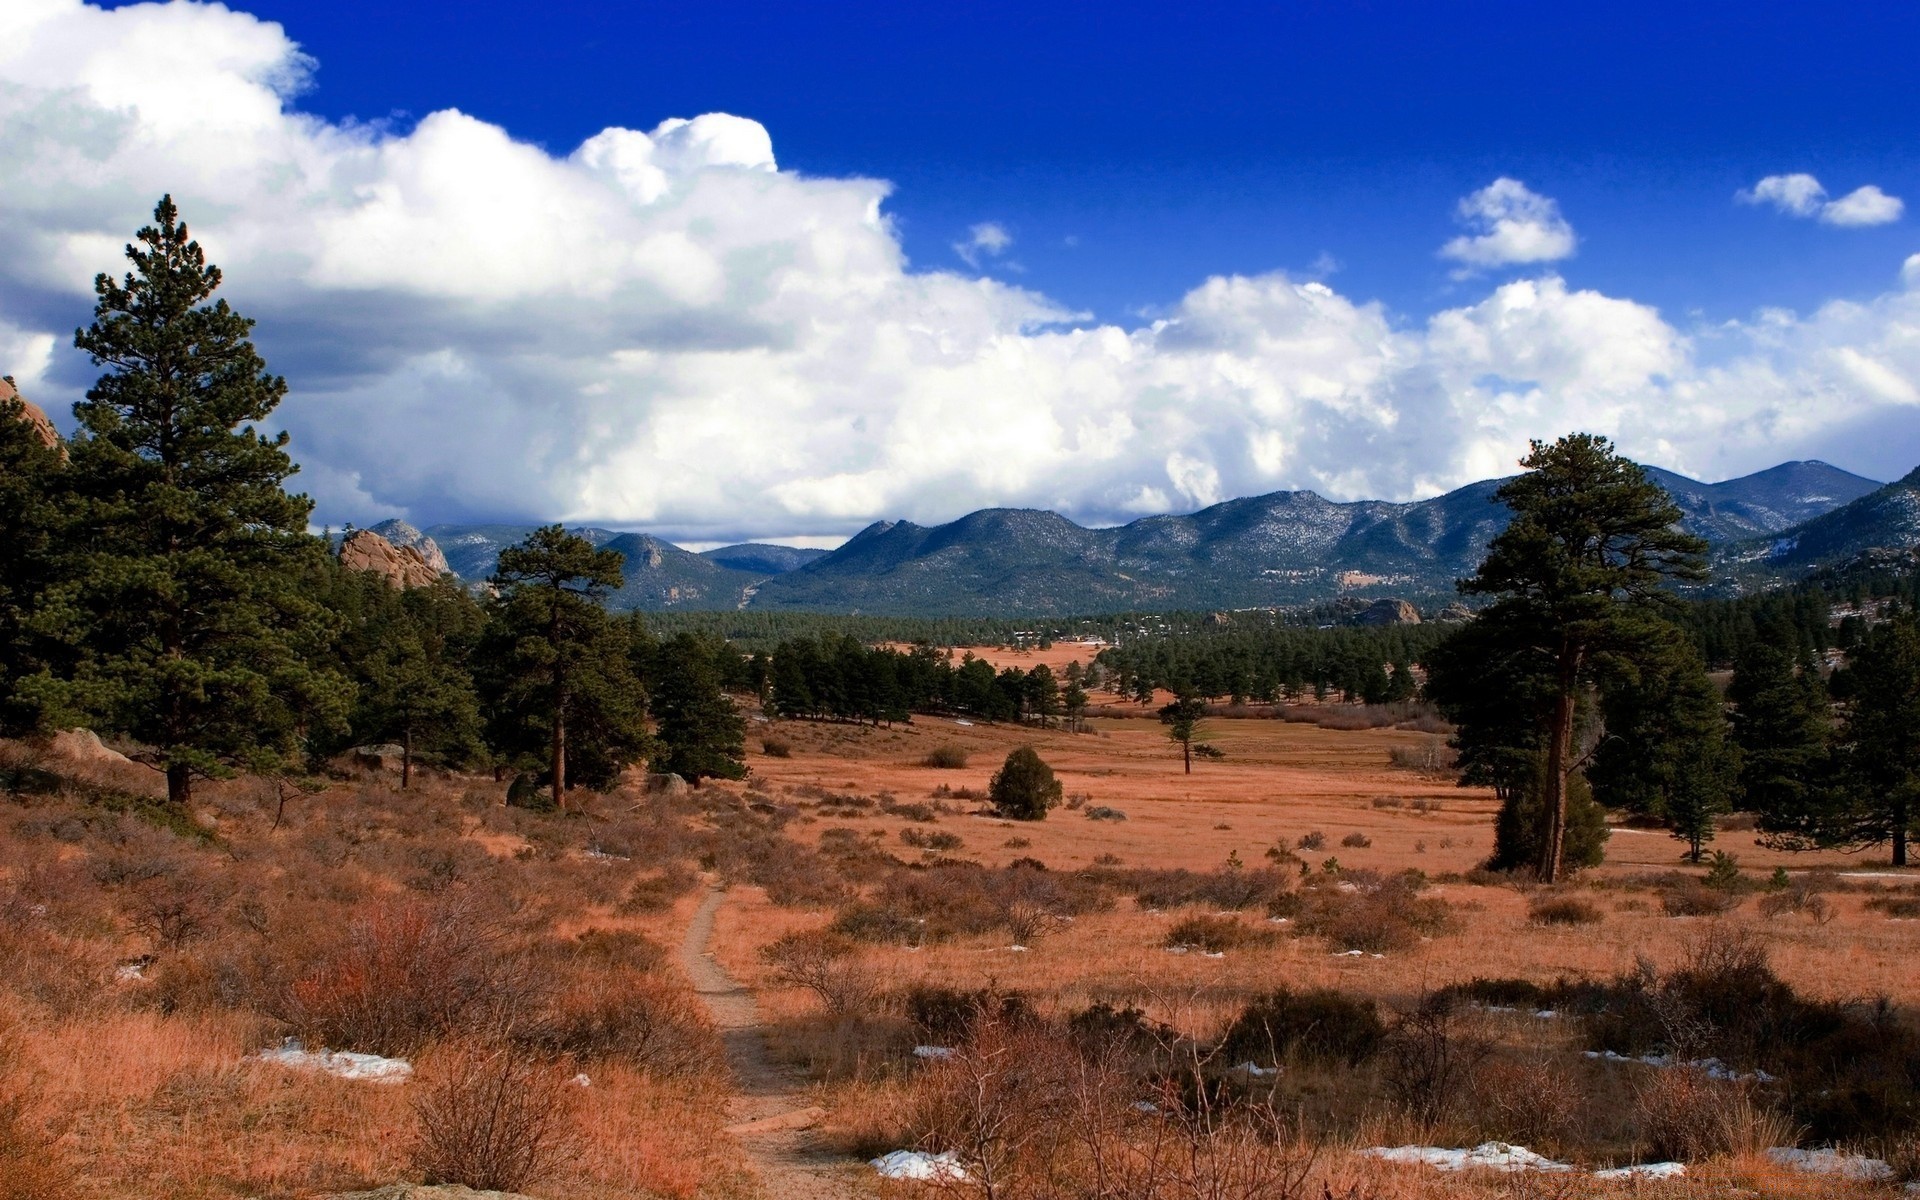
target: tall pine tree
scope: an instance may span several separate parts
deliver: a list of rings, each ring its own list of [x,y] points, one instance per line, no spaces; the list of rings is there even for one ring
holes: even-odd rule
[[[650,760],[650,769],[677,774],[694,783],[703,778],[741,779],[746,775],[743,720],[730,697],[722,690],[715,660],[717,653],[731,653],[723,644],[716,646],[692,634],[679,634],[661,645],[651,699],[662,751]]]
[[[621,557],[555,525],[539,528],[520,544],[502,550],[492,582],[497,594],[479,657],[492,743],[523,760],[544,757],[552,805],[564,811],[566,789],[576,784],[609,785],[622,768],[646,756],[651,743],[645,727],[645,697],[633,672],[626,626],[613,620],[604,609],[605,594],[622,586]]]
[[[270,768],[298,752],[309,724],[343,716],[346,684],[329,669],[312,669],[299,651],[305,630],[325,616],[301,595],[299,573],[325,551],[305,530],[312,503],[284,486],[297,469],[286,452],[287,435],[260,432],[287,390],[250,343],[251,321],[211,297],[223,280],[191,236],[169,196],[125,251],[134,268],[119,281],[99,275],[94,324],[76,334],[75,345],[106,371],[74,410],[79,423],[68,469],[88,534],[75,559],[71,597],[83,656],[75,677],[76,697],[103,722],[150,746],[176,806],[188,803],[194,778],[222,773],[237,763]]]
[[[1815,845],[1832,797],[1825,788],[1832,723],[1825,686],[1810,663],[1798,664],[1784,647],[1798,643],[1777,633],[1754,640],[1738,658],[1728,696],[1733,705],[1733,734],[1741,755],[1739,781],[1744,807],[1757,815],[1761,830],[1777,845],[1795,847]]]
[[[58,445],[51,445],[30,420],[23,400],[13,393],[10,377],[0,389],[0,735],[16,735],[40,728],[49,720],[49,706],[57,702],[58,689],[54,681],[70,667],[70,649],[59,635],[64,614],[53,611],[54,588],[67,536],[65,455]]]
[[[1665,820],[1675,837],[1687,842],[1690,861],[1700,862],[1705,844],[1714,838],[1714,817],[1730,809],[1739,758],[1730,741],[1725,703],[1710,679],[1695,647],[1675,631],[1665,652],[1640,665],[1636,672],[1605,687],[1602,705],[1606,730],[1587,773],[1599,801]]]
[[[1493,497],[1513,511],[1513,521],[1494,539],[1475,577],[1459,584],[1463,593],[1496,596],[1474,624],[1517,656],[1516,667],[1545,685],[1546,710],[1540,732],[1543,752],[1539,878],[1550,883],[1562,878],[1570,780],[1575,771],[1574,732],[1581,700],[1608,659],[1641,657],[1658,637],[1665,580],[1704,578],[1703,541],[1677,529],[1682,514],[1669,496],[1636,465],[1618,455],[1606,438],[1573,433],[1550,445],[1536,441],[1521,464],[1527,471],[1502,485]]]
[[[1839,767],[1829,803],[1819,809],[1812,835],[1820,844],[1838,846],[1891,845],[1892,866],[1908,866],[1910,841],[1920,833],[1920,628],[1910,614],[1876,628],[1856,652],[1850,672],[1851,697],[1837,744]]]

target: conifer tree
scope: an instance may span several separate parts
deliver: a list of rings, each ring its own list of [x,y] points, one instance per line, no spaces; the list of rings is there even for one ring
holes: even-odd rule
[[[26,416],[25,403],[16,397],[0,401],[0,735],[14,736],[41,728],[58,693],[54,681],[71,659],[57,632],[64,622],[53,610],[53,591],[66,535],[65,456],[59,446],[49,446]]]
[[[1061,695],[1061,702],[1068,721],[1068,726],[1071,731],[1078,732],[1082,729],[1086,712],[1089,706],[1089,696],[1078,677],[1069,680]]]
[[[1669,579],[1703,579],[1702,541],[1677,529],[1682,514],[1666,493],[1602,437],[1573,433],[1550,445],[1536,441],[1521,464],[1527,471],[1502,485],[1493,497],[1513,511],[1513,521],[1493,540],[1476,576],[1459,584],[1463,592],[1497,597],[1474,621],[1481,633],[1514,652],[1516,668],[1545,684],[1541,737],[1543,757],[1539,878],[1556,883],[1563,874],[1570,777],[1575,773],[1574,732],[1581,700],[1608,659],[1639,658],[1659,639],[1662,584]]]
[[[552,806],[564,812],[566,789],[578,783],[604,786],[651,748],[645,725],[645,698],[630,662],[631,647],[625,626],[612,620],[602,606],[607,593],[623,585],[619,552],[595,549],[588,541],[555,525],[539,528],[520,544],[502,550],[492,582],[498,594],[480,656],[493,744],[525,757],[535,754],[536,741],[544,752]]]
[[[1063,787],[1050,768],[1032,747],[1022,746],[1009,753],[1001,768],[990,780],[988,797],[1001,817],[1016,820],[1043,820],[1048,810],[1062,802]]]
[[[1773,635],[1754,640],[1736,661],[1728,696],[1733,705],[1732,729],[1741,756],[1739,782],[1744,808],[1757,814],[1760,827],[1778,846],[1813,845],[1831,797],[1824,789],[1832,722],[1825,686],[1811,664],[1798,664],[1783,646],[1798,644]]]
[[[1876,628],[1857,650],[1850,671],[1852,695],[1837,742],[1837,769],[1825,803],[1817,806],[1806,834],[1818,845],[1850,847],[1891,844],[1892,866],[1908,866],[1910,842],[1920,831],[1920,628],[1910,614]]]
[[[1184,774],[1191,774],[1192,745],[1198,734],[1198,723],[1205,712],[1205,705],[1199,698],[1189,693],[1183,693],[1173,702],[1163,707],[1159,713],[1160,721],[1166,725],[1168,738],[1181,746],[1183,754]]]
[[[1607,686],[1602,704],[1606,730],[1587,773],[1600,802],[1664,819],[1675,837],[1688,843],[1690,862],[1700,862],[1705,844],[1714,838],[1714,817],[1730,809],[1739,759],[1730,740],[1725,704],[1692,643],[1674,632],[1664,652],[1651,657],[1629,676]]]
[[[694,783],[703,778],[741,779],[746,776],[744,723],[731,698],[722,690],[715,662],[716,653],[725,651],[691,634],[680,634],[661,645],[659,670],[653,682],[652,701],[661,751],[650,762],[650,770],[675,773]]]
[[[467,659],[479,631],[480,614],[472,599],[453,585],[442,583],[393,595],[391,613],[371,629],[372,650],[365,657],[354,726],[363,735],[397,738],[402,748],[402,789],[410,787],[416,751],[425,748],[462,761],[476,757],[481,750],[479,705]]]
[[[312,723],[343,717],[347,690],[336,672],[308,667],[298,648],[323,614],[303,599],[296,581],[325,551],[305,530],[312,503],[284,486],[297,469],[286,452],[287,435],[259,431],[286,393],[286,382],[270,373],[249,339],[253,323],[221,301],[206,303],[223,282],[167,197],[125,252],[134,267],[121,280],[99,275],[94,324],[76,334],[75,345],[107,370],[74,409],[79,425],[68,467],[88,534],[73,563],[75,632],[84,652],[75,679],[75,695],[104,722],[151,746],[175,806],[188,803],[194,777],[219,774],[241,761],[259,768],[286,761]]]

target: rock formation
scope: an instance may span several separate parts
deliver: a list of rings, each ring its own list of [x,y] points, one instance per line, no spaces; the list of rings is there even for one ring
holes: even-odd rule
[[[379,534],[364,529],[353,532],[341,544],[339,554],[341,565],[348,570],[373,572],[382,576],[394,587],[405,588],[430,585],[443,573],[429,563],[420,550],[413,546],[396,546]]]
[[[23,417],[39,434],[45,444],[50,447],[57,445],[59,440],[56,428],[44,411],[21,395],[15,386],[11,377],[0,378],[0,405],[17,398],[24,406]]]
[[[404,520],[390,519],[371,526],[371,531],[381,536],[397,548],[411,548],[417,551],[424,562],[438,574],[452,573],[452,569],[435,540]]]
[[[1383,598],[1376,600],[1352,618],[1352,624],[1364,626],[1383,626],[1420,624],[1422,619],[1417,608],[1409,602],[1401,599]]]

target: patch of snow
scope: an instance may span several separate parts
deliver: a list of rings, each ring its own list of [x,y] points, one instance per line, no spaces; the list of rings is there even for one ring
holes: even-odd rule
[[[1267,918],[1268,923],[1277,924],[1287,924],[1291,922],[1291,918],[1283,917],[1271,917]]]
[[[328,1050],[308,1051],[298,1039],[287,1038],[281,1046],[260,1051],[257,1057],[261,1060],[297,1069],[318,1070],[344,1079],[385,1083],[401,1083],[412,1077],[413,1067],[407,1061],[371,1054]]]
[[[886,1179],[952,1183],[965,1182],[969,1176],[952,1151],[935,1154],[910,1150],[897,1150],[870,1161],[880,1176]]]
[[[1230,1069],[1230,1073],[1240,1073],[1256,1078],[1270,1077],[1279,1074],[1278,1066],[1270,1068],[1262,1067],[1249,1060]]]
[[[1686,1168],[1684,1163],[1667,1161],[1594,1171],[1594,1179],[1609,1180],[1673,1179],[1684,1177]]]
[[[134,961],[118,965],[115,970],[115,979],[122,982],[143,981],[146,977],[145,973],[148,963],[141,961]]]
[[[1189,947],[1183,946],[1171,946],[1166,948],[1166,952],[1170,953],[1183,955],[1189,953]]]
[[[1557,1019],[1560,1015],[1557,1010],[1547,1009],[1536,1010],[1532,1015],[1537,1019]]]
[[[1158,1115],[1161,1111],[1158,1106],[1148,1101],[1143,1100],[1135,1102],[1131,1107],[1135,1111],[1150,1115]]]
[[[974,723],[969,720],[956,718],[953,723],[958,726],[964,726],[971,727]]]
[[[1337,957],[1360,957],[1364,955],[1364,951],[1357,949],[1339,952],[1335,952],[1331,955]]]
[[[1776,1165],[1789,1166],[1806,1173],[1835,1176],[1863,1182],[1882,1182],[1894,1179],[1893,1169],[1885,1161],[1856,1154],[1845,1154],[1832,1147],[1809,1150],[1787,1147],[1775,1147],[1765,1151],[1766,1157]]]
[[[1738,1082],[1754,1081],[1764,1083],[1775,1082],[1778,1077],[1759,1069],[1749,1073],[1739,1073],[1716,1058],[1676,1061],[1666,1054],[1652,1054],[1637,1056],[1626,1056],[1610,1050],[1602,1051],[1583,1051],[1585,1057],[1611,1062],[1639,1064],[1659,1068],[1680,1067],[1698,1069],[1711,1079]]]
[[[946,1060],[953,1056],[954,1050],[948,1047],[928,1045],[918,1045],[913,1048],[912,1054],[918,1058],[932,1060]]]
[[[1572,1170],[1572,1166],[1542,1156],[1525,1147],[1499,1142],[1487,1142],[1468,1150],[1424,1146],[1376,1147],[1361,1151],[1366,1155],[1392,1162],[1422,1164],[1449,1171],[1480,1169],[1513,1172],[1528,1170],[1563,1172]]]
[[[1009,947],[1010,952],[1028,952],[1029,948],[1023,945],[1015,944]]]
[[[570,1081],[571,1085],[583,1088],[587,1088],[591,1086],[591,1079],[586,1073],[577,1073]]]
[[[1207,952],[1203,951],[1203,956],[1212,959],[1221,959],[1225,957],[1224,952]]]

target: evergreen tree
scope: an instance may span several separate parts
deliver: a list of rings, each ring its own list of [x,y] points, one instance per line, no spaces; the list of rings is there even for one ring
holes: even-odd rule
[[[1588,775],[1601,802],[1663,819],[1676,837],[1688,843],[1690,861],[1700,862],[1705,844],[1714,838],[1714,817],[1728,810],[1736,785],[1737,755],[1730,741],[1724,702],[1693,645],[1675,632],[1665,652],[1606,689],[1602,705],[1607,733],[1595,752]]]
[[[481,654],[492,742],[526,760],[543,748],[552,805],[564,811],[566,789],[575,785],[606,786],[626,767],[649,752],[644,696],[630,660],[631,642],[625,625],[610,619],[603,606],[605,594],[623,585],[620,553],[601,549],[556,525],[539,528],[520,544],[502,550],[492,582],[497,592]]]
[[[1063,690],[1061,698],[1062,706],[1067,717],[1069,729],[1077,733],[1083,728],[1084,718],[1089,705],[1089,696],[1078,678],[1069,681]]]
[[[1042,663],[1035,666],[1026,676],[1024,682],[1025,701],[1028,712],[1043,726],[1050,725],[1061,709],[1061,693],[1058,679],[1047,664]]]
[[[1760,828],[1777,844],[1785,846],[1811,845],[1831,798],[1823,789],[1832,724],[1826,692],[1818,674],[1810,665],[1800,666],[1776,638],[1753,641],[1737,661],[1728,695],[1734,707],[1732,722],[1735,742],[1740,752],[1739,782],[1744,807],[1758,815]]]
[[[1049,809],[1059,804],[1064,790],[1051,769],[1032,747],[1023,746],[1012,751],[990,781],[989,798],[1001,817],[1017,820],[1042,820]]]
[[[66,537],[65,457],[59,446],[49,446],[27,419],[23,400],[10,398],[0,402],[0,735],[15,736],[42,728],[59,693],[54,681],[70,667],[71,656],[58,633],[64,622],[53,609],[53,591]]]
[[[1546,680],[1549,705],[1542,731],[1544,758],[1540,879],[1554,883],[1562,877],[1568,812],[1568,780],[1576,768],[1573,743],[1578,709],[1596,674],[1611,659],[1636,659],[1658,638],[1661,585],[1668,579],[1703,579],[1702,541],[1677,529],[1682,514],[1668,494],[1601,437],[1573,433],[1550,445],[1536,441],[1522,465],[1527,472],[1503,484],[1494,495],[1514,513],[1511,523],[1494,539],[1475,577],[1460,584],[1463,593],[1497,596],[1473,623],[1522,655],[1527,674]]]
[[[650,760],[650,770],[675,773],[693,782],[706,778],[740,779],[746,776],[744,723],[731,698],[721,689],[715,665],[716,654],[726,650],[692,634],[679,634],[663,644],[651,697],[662,752]]]
[[[1167,726],[1167,737],[1181,746],[1183,754],[1184,773],[1191,774],[1192,745],[1198,734],[1198,724],[1205,712],[1205,704],[1193,694],[1184,694],[1158,711],[1161,722]]]
[[[1920,628],[1910,614],[1881,625],[1866,637],[1849,670],[1852,694],[1837,745],[1839,769],[1831,800],[1820,808],[1812,828],[1806,831],[1820,845],[1854,847],[1892,843],[1892,866],[1908,866],[1910,841],[1920,832]]]
[[[72,571],[74,630],[83,649],[74,693],[101,721],[153,747],[173,805],[189,802],[193,778],[221,773],[237,762],[268,768],[293,755],[312,726],[344,717],[345,683],[329,669],[311,669],[298,649],[324,615],[303,599],[296,582],[325,552],[305,531],[312,502],[284,488],[297,469],[286,452],[287,435],[257,433],[287,391],[283,380],[269,374],[249,338],[252,323],[221,301],[206,303],[223,281],[166,197],[126,251],[134,269],[120,281],[99,275],[94,324],[76,334],[75,344],[107,371],[74,409],[80,428],[68,466],[87,532]]]
[[[462,762],[477,757],[481,749],[479,704],[466,660],[483,618],[471,598],[452,584],[442,583],[394,594],[390,613],[372,626],[372,647],[361,668],[364,674],[353,724],[358,737],[397,738],[402,748],[402,789],[409,788],[416,752],[423,748]]]

